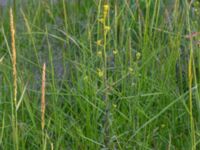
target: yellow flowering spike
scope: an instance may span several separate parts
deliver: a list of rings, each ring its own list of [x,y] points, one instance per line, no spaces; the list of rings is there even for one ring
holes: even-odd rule
[[[101,69],[97,69],[97,73],[99,77],[103,77],[104,74],[102,70]]]
[[[96,44],[99,46],[103,45],[102,44],[102,40],[97,40]]]
[[[103,13],[103,15],[104,19],[108,16],[109,6],[110,5],[106,4],[102,7],[104,8]]]
[[[136,58],[138,61],[141,57],[141,54],[142,53],[138,52],[136,54]]]
[[[107,4],[106,4],[102,7],[104,8],[104,13],[106,11],[107,13],[109,9],[109,5]]]
[[[113,49],[113,54],[116,55],[118,54],[118,50],[116,48],[114,51]]]

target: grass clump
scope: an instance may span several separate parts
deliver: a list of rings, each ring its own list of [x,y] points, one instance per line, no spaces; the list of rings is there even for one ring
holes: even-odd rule
[[[199,46],[199,1],[175,0],[171,1],[151,0],[118,1],[112,0],[106,1],[100,0],[96,1],[92,0],[83,1],[59,0],[44,1],[34,0],[25,1],[21,0],[0,7],[0,84],[0,116],[0,149],[101,149],[199,149],[200,100],[199,95],[199,77],[200,72]],[[8,12],[11,6],[14,14]]]

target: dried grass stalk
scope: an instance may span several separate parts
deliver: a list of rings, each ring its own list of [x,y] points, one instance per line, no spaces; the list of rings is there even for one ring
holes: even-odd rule
[[[41,91],[42,89],[41,103],[41,111],[42,115],[41,117],[42,123],[41,121],[42,130],[44,130],[45,122],[45,89],[46,75],[46,65],[44,62],[43,66],[42,77],[42,87]]]
[[[16,54],[15,39],[15,34],[14,21],[12,8],[10,8],[10,22],[11,38],[12,54],[12,63],[13,67],[12,65],[13,69],[13,80],[14,96],[14,101],[16,107],[17,99],[17,76],[16,61]]]

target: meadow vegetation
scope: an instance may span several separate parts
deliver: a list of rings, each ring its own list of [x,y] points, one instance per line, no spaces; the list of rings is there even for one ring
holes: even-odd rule
[[[62,150],[67,149],[71,150],[88,149],[94,150],[101,149],[110,149],[123,150],[127,149],[142,150],[150,149],[161,150],[174,150],[178,149],[185,150],[200,150],[200,90],[199,86],[200,70],[200,4],[198,0],[193,1],[183,0],[61,0],[15,0],[2,6],[0,2],[0,149],[9,150],[34,150],[38,149],[49,150]]]

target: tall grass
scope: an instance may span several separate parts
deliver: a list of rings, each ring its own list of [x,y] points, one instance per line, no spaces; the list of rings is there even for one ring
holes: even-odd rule
[[[112,0],[107,1],[101,0],[95,1],[91,0],[83,1],[74,0],[48,1],[31,0],[27,1],[18,1],[14,4],[17,9],[9,14],[9,6],[5,7],[1,14],[0,33],[0,119],[0,149],[57,149],[117,149],[121,150],[128,149],[170,149],[199,149],[199,127],[200,123],[199,104],[199,68],[200,64],[198,43],[200,39],[198,33],[200,28],[198,10],[192,11],[196,8],[199,8],[198,4],[189,4],[187,0],[183,1],[179,0],[171,1],[151,0],[147,1],[131,0],[118,1]]]

